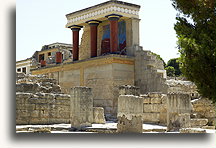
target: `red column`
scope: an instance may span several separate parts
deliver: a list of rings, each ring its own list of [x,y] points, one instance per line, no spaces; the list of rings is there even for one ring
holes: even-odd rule
[[[41,67],[45,67],[46,65],[46,61],[42,60],[40,61]]]
[[[107,16],[106,16],[110,22],[110,47],[111,53],[116,53],[118,49],[118,21],[121,16],[122,15],[112,14]]]
[[[60,52],[56,52],[56,64],[58,64],[62,63],[62,53]]]
[[[97,57],[97,26],[99,25],[100,21],[95,20],[91,20],[86,22],[87,23],[89,23],[90,27],[90,42],[91,48],[90,46],[91,52],[91,57]]]
[[[77,61],[79,58],[79,32],[81,28],[81,26],[72,26],[71,29],[73,33],[73,51],[72,49],[73,57],[73,61]]]

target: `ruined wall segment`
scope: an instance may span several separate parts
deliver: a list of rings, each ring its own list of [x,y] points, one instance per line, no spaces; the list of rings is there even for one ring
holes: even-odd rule
[[[167,123],[167,96],[166,94],[158,93],[155,92],[155,93],[142,94],[141,96],[143,99],[143,111],[142,118],[144,123],[151,123],[155,124],[166,125]]]
[[[44,124],[65,123],[69,123],[70,119],[70,96],[66,94],[62,94],[61,91],[60,87],[56,84],[56,80],[47,78],[46,76],[36,76],[20,74],[17,74],[16,95],[16,124]]]
[[[193,108],[192,113],[192,117],[196,119],[207,119],[207,121],[206,125],[211,126],[215,126],[215,121],[216,117],[215,110],[215,105],[212,101],[207,98],[198,98],[200,99],[196,99],[191,101]],[[203,127],[205,125],[204,123]]]

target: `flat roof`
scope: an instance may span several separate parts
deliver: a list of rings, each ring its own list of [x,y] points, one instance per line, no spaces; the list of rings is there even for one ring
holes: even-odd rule
[[[134,4],[121,1],[113,0],[111,0],[109,1],[95,5],[87,8],[76,11],[65,15],[68,16],[72,14],[78,13],[84,11],[98,7],[111,3],[121,4],[134,7],[139,8],[142,6]]]

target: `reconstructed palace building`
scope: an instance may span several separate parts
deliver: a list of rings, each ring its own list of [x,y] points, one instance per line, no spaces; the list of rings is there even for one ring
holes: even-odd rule
[[[108,116],[116,116],[117,108],[117,101],[119,94],[119,86],[124,85],[134,85],[140,88],[141,93],[152,92],[166,92],[167,90],[166,85],[163,84],[166,78],[166,73],[163,67],[163,63],[153,54],[149,51],[144,51],[139,44],[139,21],[140,23],[139,14],[140,6],[134,4],[113,0],[111,0],[106,2],[81,10],[67,14],[66,16],[67,20],[66,28],[71,30],[73,37],[72,43],[73,47],[72,58],[70,62],[65,63],[61,63],[61,61],[57,64],[49,66],[42,66],[41,68],[33,69],[31,74],[45,74],[52,78],[57,79],[58,83],[62,88],[63,92],[68,93],[70,88],[76,86],[86,86],[92,88],[94,105],[95,107],[100,106],[104,107],[105,113]],[[83,28],[83,32],[80,46],[79,43],[79,31]]]

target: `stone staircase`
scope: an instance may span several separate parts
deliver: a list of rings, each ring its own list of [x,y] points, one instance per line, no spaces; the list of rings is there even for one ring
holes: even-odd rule
[[[142,47],[138,47],[140,48],[136,49],[135,56],[135,70],[136,68],[135,75],[135,86],[137,86],[139,87],[142,94],[145,94],[149,92],[158,92],[167,93],[167,85],[165,84],[166,78],[165,70],[164,69],[163,62],[159,59],[158,59],[156,55],[150,51],[144,50],[143,51]]]

